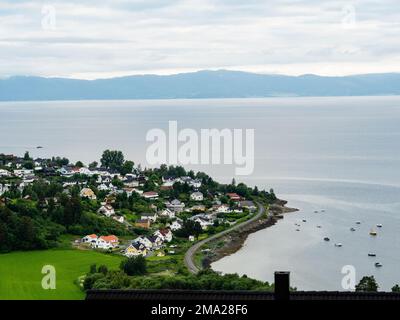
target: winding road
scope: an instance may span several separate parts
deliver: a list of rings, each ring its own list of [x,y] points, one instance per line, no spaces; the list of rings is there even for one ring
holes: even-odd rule
[[[194,274],[201,270],[195,265],[193,258],[197,250],[206,243],[216,239],[229,233],[245,226],[253,222],[258,219],[264,214],[265,210],[264,206],[257,202],[256,203],[258,207],[258,211],[257,214],[248,220],[245,221],[219,233],[195,243],[192,247],[189,248],[185,254],[184,259],[185,264],[189,271]]]

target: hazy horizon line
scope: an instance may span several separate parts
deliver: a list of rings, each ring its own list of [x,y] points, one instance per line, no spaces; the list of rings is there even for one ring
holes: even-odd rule
[[[192,74],[204,72],[232,72],[252,74],[256,75],[275,76],[294,77],[296,78],[308,76],[312,76],[328,78],[340,78],[356,76],[376,75],[385,74],[400,74],[400,71],[382,72],[360,73],[337,75],[328,75],[313,73],[304,73],[296,75],[292,74],[280,73],[264,72],[259,72],[249,71],[237,69],[212,68],[210,69],[200,69],[192,71],[188,71],[165,73],[132,73],[124,75],[118,75],[106,77],[90,78],[71,76],[56,75],[48,76],[44,75],[24,74],[19,74],[3,76],[0,76],[0,80],[6,80],[12,78],[23,77],[30,78],[61,79],[93,81],[98,80],[102,80],[124,78],[132,77],[137,76],[155,76],[164,77],[188,74]]]

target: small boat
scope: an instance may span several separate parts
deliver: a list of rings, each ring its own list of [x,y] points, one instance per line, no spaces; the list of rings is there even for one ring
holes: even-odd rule
[[[379,228],[383,227],[382,226],[382,224],[377,224],[376,226]]]
[[[371,230],[369,234],[373,236],[376,236],[377,234],[377,232],[375,230]]]
[[[325,210],[321,210],[321,212],[325,212]]]
[[[324,241],[330,241],[330,240],[327,236],[326,238],[325,236]]]
[[[342,247],[342,244],[340,243],[335,243],[335,247]]]
[[[42,149],[44,147],[40,146],[35,147],[38,149]]]
[[[382,267],[382,264],[378,262],[376,262],[375,265],[375,267]]]
[[[360,221],[356,221],[356,224],[361,224],[361,222]]]
[[[374,253],[368,253],[368,256],[371,257],[376,257],[376,254]]]
[[[350,228],[350,231],[356,231],[356,229],[354,228]]]
[[[306,222],[306,220],[304,219],[301,221]]]
[[[317,225],[317,228],[321,228],[321,226],[319,225]]]
[[[318,213],[317,209],[315,212],[314,210],[314,213]]]
[[[296,229],[296,231],[300,231],[300,229]]]

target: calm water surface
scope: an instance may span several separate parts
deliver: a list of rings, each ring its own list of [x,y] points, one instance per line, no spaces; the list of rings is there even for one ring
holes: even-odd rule
[[[242,250],[213,264],[213,268],[225,272],[236,272],[269,281],[273,279],[273,270],[291,270],[292,284],[300,289],[341,290],[341,268],[345,265],[355,265],[358,279],[364,275],[375,275],[382,289],[390,289],[393,284],[400,283],[400,235],[400,147],[400,97],[354,97],[350,98],[285,98],[206,100],[49,102],[0,103],[0,152],[22,155],[26,151],[37,157],[58,155],[88,163],[99,158],[103,150],[108,148],[124,150],[126,157],[147,167],[145,152],[148,145],[145,139],[148,130],[154,128],[167,129],[169,120],[177,120],[179,128],[219,128],[255,128],[255,169],[253,175],[235,178],[263,188],[273,187],[280,197],[289,200],[289,205],[300,208],[300,212],[289,214],[274,227],[250,235]],[[234,165],[218,165],[214,166],[192,166],[193,169],[204,170],[224,183],[230,181],[234,175]],[[378,223],[384,224],[377,237],[369,237],[369,230]],[[377,258],[368,258],[368,252],[376,252]],[[384,266],[378,269],[373,266],[377,260]],[[335,241],[344,244],[341,248],[334,247]],[[322,241],[325,236],[331,237],[330,243]],[[351,226],[357,228],[355,232],[350,231]],[[358,219],[362,225],[354,225]],[[45,148],[36,149],[39,145]]]

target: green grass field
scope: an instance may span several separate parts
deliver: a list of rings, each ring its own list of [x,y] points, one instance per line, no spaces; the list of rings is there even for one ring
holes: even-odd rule
[[[0,254],[0,299],[84,299],[85,295],[75,282],[79,277],[87,273],[91,264],[96,263],[98,266],[102,264],[106,265],[110,268],[117,269],[122,258],[114,255],[109,255],[97,252],[68,249],[66,250],[52,250],[40,251],[16,252],[4,254]],[[41,285],[41,281],[44,276],[41,272],[43,265],[51,265],[55,267],[56,271],[56,289],[52,290],[44,290]]]

